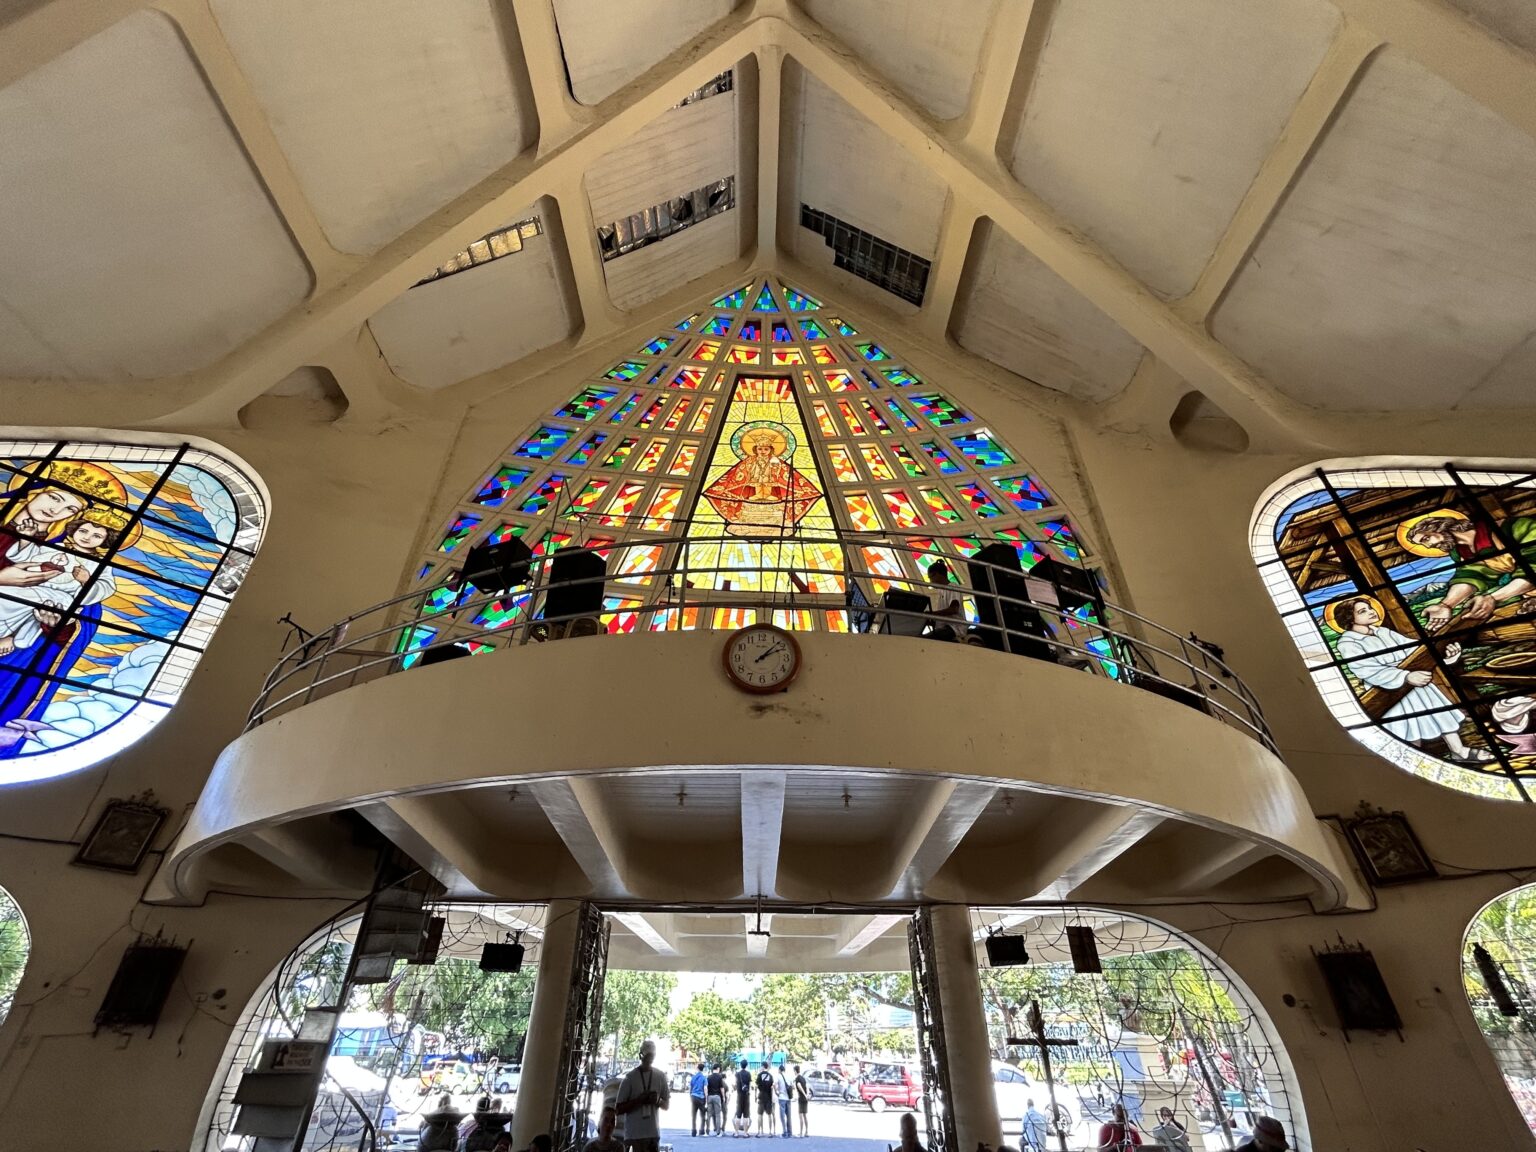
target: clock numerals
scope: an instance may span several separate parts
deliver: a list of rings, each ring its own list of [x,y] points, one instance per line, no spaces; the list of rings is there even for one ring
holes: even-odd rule
[[[729,638],[725,652],[727,669],[738,686],[750,690],[769,691],[786,686],[797,672],[798,654],[793,639],[779,630],[763,626],[751,626]]]

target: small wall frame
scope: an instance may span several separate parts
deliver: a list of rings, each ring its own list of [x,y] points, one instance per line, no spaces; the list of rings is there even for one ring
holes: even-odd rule
[[[168,814],[168,809],[153,805],[152,796],[125,800],[114,800],[108,803],[73,859],[73,864],[128,873],[135,873]]]
[[[1438,872],[1422,847],[1403,813],[1370,810],[1362,806],[1362,810],[1343,822],[1343,831],[1372,886],[1383,886],[1437,878]]]

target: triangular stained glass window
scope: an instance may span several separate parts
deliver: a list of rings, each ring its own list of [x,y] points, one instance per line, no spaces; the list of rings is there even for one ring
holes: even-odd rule
[[[1091,562],[1083,535],[1050,487],[974,410],[943,391],[943,380],[908,369],[895,345],[852,341],[860,330],[841,317],[758,320],[754,314],[823,307],[806,294],[768,280],[700,304],[672,332],[708,314],[710,337],[659,336],[643,346],[644,366],[621,355],[520,432],[431,537],[430,547],[412,566],[437,635],[494,647],[496,630],[524,619],[528,599],[516,596],[456,611],[457,600],[442,593],[448,573],[477,544],[520,534],[542,558],[558,547],[603,544],[610,578],[601,622],[614,632],[725,626],[764,618],[795,629],[847,631],[849,602],[875,604],[891,588],[922,589],[934,559],[945,559],[963,587],[968,581],[964,561],[990,542],[1008,542],[1027,571],[1046,559],[1078,566]],[[863,365],[878,352],[879,371]]]

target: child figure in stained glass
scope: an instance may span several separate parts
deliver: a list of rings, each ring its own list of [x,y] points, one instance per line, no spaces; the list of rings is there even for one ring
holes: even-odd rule
[[[755,421],[744,426],[732,438],[732,447],[741,458],[704,491],[704,495],[727,523],[726,532],[739,536],[773,536],[794,527],[823,496],[817,487],[784,459],[795,451],[791,433],[783,425],[769,421]]]
[[[1453,759],[1485,763],[1493,758],[1490,750],[1469,748],[1458,733],[1465,716],[1433,681],[1431,669],[1410,669],[1404,665],[1415,641],[1384,625],[1380,604],[1374,597],[1362,596],[1343,599],[1327,608],[1326,619],[1340,634],[1337,646],[1340,657],[1347,661],[1350,672],[1368,686],[1402,694],[1376,718],[1392,736],[1415,745],[1441,739]],[[1454,664],[1461,658],[1461,644],[1454,642],[1447,645],[1441,657],[1444,664]]]
[[[9,655],[19,647],[28,648],[41,638],[42,628],[36,617],[35,608],[67,609],[77,601],[79,606],[99,604],[116,593],[115,579],[103,561],[128,525],[121,514],[106,508],[92,508],[69,522],[57,542],[72,551],[65,551],[51,543],[20,539],[5,555],[12,565],[31,571],[51,573],[48,579],[33,586],[8,589],[0,604],[0,656]],[[81,556],[96,558],[93,562],[82,561]]]

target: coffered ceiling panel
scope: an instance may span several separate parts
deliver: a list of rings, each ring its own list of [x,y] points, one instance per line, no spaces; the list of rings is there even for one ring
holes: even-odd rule
[[[1397,52],[1376,57],[1215,315],[1214,333],[1290,395],[1312,406],[1341,409],[1430,409],[1463,405],[1484,408],[1529,403],[1536,307],[1536,141]]]
[[[730,13],[739,0],[650,0],[646,2],[596,3],[591,0],[553,0],[572,97],[582,104],[594,105],[635,79]]]
[[[439,389],[490,371],[569,337],[574,327],[574,310],[570,302],[561,261],[556,258],[555,239],[548,232],[522,240],[521,251],[409,289],[368,321],[374,336],[393,372],[404,380],[421,388]],[[535,204],[517,215],[517,220],[535,215],[541,207]]]
[[[938,119],[947,120],[960,116],[965,110],[978,67],[982,46],[997,5],[997,0],[971,0],[960,9],[926,0],[801,0],[807,13],[851,48],[884,79]]]
[[[1152,288],[1165,296],[1179,296],[1191,289],[1318,64],[1339,21],[1337,11],[1323,0],[1289,0],[1285,4],[1233,3],[1228,0],[1097,0],[1056,6],[1009,164],[1015,176]]]
[[[1036,383],[1084,400],[1105,400],[1117,394],[1128,383],[1141,358],[1143,347],[1106,315],[990,221],[982,221],[973,240],[971,256],[960,288],[952,334],[962,347]]]
[[[204,367],[230,351],[305,299],[311,276],[173,24],[147,11],[122,21],[0,91],[0,178],[6,214],[0,233],[0,376],[116,380],[174,375]]]
[[[1529,52],[1536,53],[1536,7],[1527,0],[1451,0],[1452,3],[1494,32]]]
[[[326,233],[337,249],[370,254],[519,154],[536,136],[536,122],[509,3],[486,0],[375,0],[365,5],[336,0],[211,0],[216,17]]]

